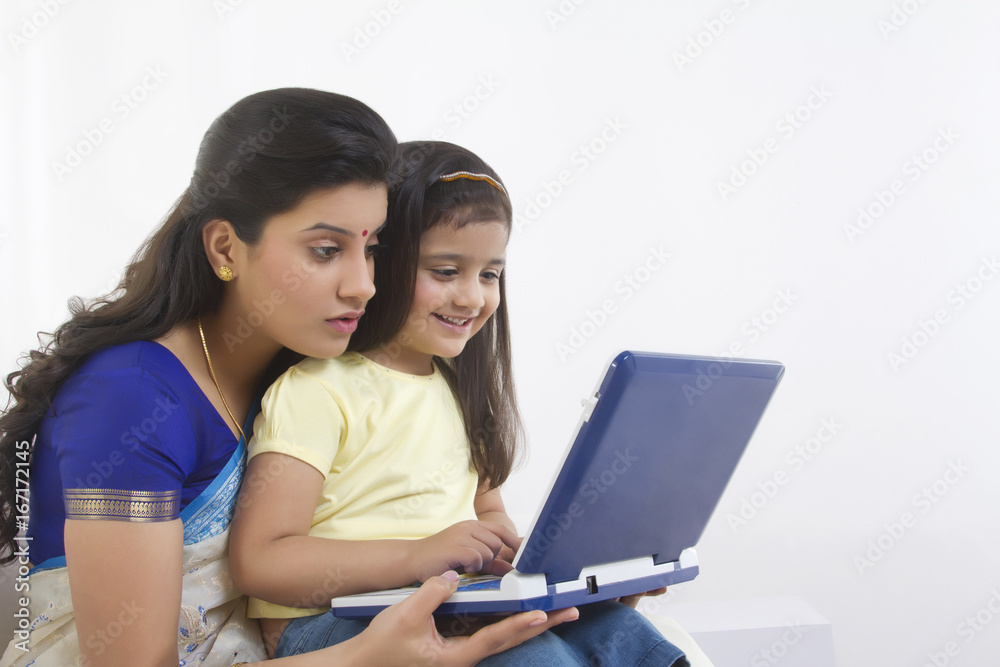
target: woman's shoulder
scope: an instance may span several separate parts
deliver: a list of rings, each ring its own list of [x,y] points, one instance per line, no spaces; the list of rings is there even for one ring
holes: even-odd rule
[[[148,341],[136,341],[107,347],[91,354],[67,378],[61,387],[55,401],[57,405],[71,396],[75,401],[87,398],[108,405],[115,396],[125,400],[143,397],[167,396],[173,399],[184,399],[192,395],[197,396],[197,386],[187,370],[176,356],[160,344]],[[181,405],[188,400],[180,400]]]
[[[150,341],[134,341],[104,348],[89,355],[74,374],[76,375],[118,371],[132,369],[142,369],[168,378],[186,371],[180,361],[166,348],[158,343]]]

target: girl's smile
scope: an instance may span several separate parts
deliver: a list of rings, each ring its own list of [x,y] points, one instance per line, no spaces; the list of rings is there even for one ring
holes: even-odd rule
[[[467,333],[474,318],[468,317],[462,318],[450,317],[437,313],[433,313],[433,314],[443,326],[459,333]]]

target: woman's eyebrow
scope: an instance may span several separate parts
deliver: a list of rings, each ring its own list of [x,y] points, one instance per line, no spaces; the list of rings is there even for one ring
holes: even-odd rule
[[[320,222],[308,228],[301,231],[306,232],[322,229],[345,235],[351,238],[355,238],[357,235],[355,232],[323,222]],[[385,221],[371,233],[375,236],[382,231],[386,225]]]

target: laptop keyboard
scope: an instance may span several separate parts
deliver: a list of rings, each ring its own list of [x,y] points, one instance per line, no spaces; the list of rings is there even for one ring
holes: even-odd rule
[[[459,585],[457,592],[489,590],[500,590],[501,578],[493,576],[480,576],[463,580]]]

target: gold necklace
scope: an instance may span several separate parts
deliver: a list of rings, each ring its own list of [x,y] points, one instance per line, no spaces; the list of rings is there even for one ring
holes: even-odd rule
[[[228,404],[217,379],[209,353],[204,332],[200,318],[198,320],[198,327],[205,356],[211,376],[219,393],[223,403],[229,415],[233,421],[242,437],[244,442],[247,440],[239,422],[234,415]]]

